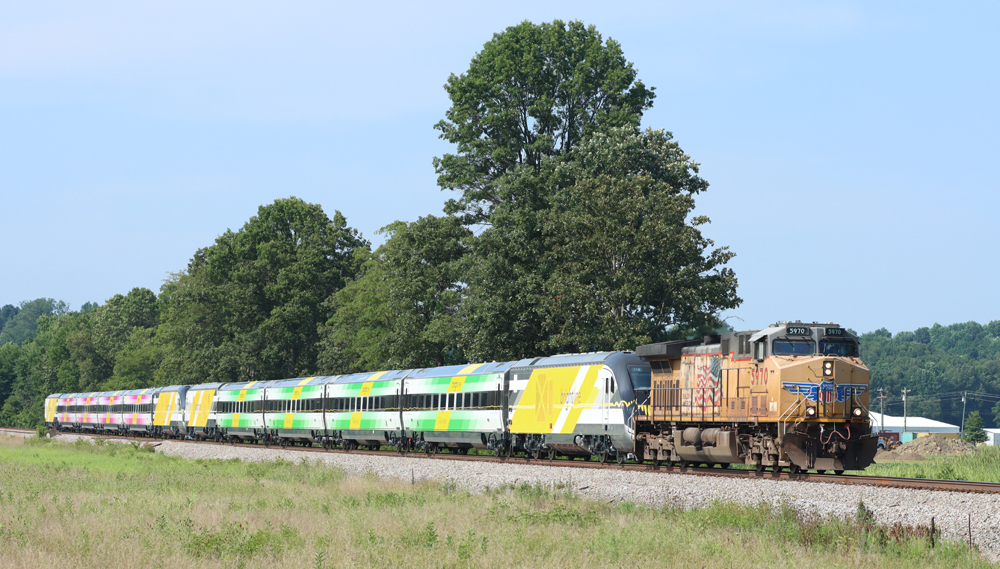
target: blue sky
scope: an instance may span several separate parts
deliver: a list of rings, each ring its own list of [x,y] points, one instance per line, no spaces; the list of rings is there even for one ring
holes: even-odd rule
[[[618,41],[646,84],[657,87],[657,98],[643,125],[670,130],[712,186],[697,200],[697,213],[713,219],[705,233],[738,254],[730,265],[738,275],[743,306],[724,314],[736,328],[756,328],[784,319],[835,321],[863,332],[885,326],[893,333],[935,323],[1000,320],[996,166],[1000,141],[999,4],[828,2],[798,3],[558,2],[337,4],[326,2],[6,3],[0,6],[0,230],[3,255],[0,304],[48,296],[78,307],[143,285],[157,291],[168,272],[182,270],[197,248],[209,245],[227,228],[238,229],[261,205],[291,194],[345,214],[349,223],[377,243],[376,230],[392,221],[439,213],[448,194],[437,189],[431,158],[450,150],[432,128],[450,105],[442,86],[450,73],[461,73],[491,35],[523,20],[579,19]]]

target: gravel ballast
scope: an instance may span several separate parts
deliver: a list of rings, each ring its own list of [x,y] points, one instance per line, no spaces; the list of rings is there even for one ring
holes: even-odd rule
[[[750,478],[735,478],[609,469],[573,468],[535,464],[515,464],[367,455],[363,453],[331,453],[202,444],[169,440],[151,442],[161,454],[188,459],[235,459],[251,462],[271,461],[277,458],[295,462],[305,459],[337,466],[349,476],[372,475],[409,481],[450,481],[474,493],[507,484],[539,484],[569,483],[577,494],[596,501],[641,503],[656,507],[671,505],[686,508],[703,506],[717,500],[747,504],[788,504],[803,512],[826,516],[851,517],[856,515],[858,502],[862,499],[880,524],[929,525],[932,517],[946,539],[968,541],[969,517],[971,513],[972,538],[987,559],[1000,562],[1000,495],[889,488]],[[59,435],[57,439],[72,443],[78,435]]]

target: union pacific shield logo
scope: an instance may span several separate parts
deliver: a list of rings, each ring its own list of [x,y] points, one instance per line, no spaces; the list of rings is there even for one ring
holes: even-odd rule
[[[831,381],[824,381],[820,383],[802,382],[782,382],[782,387],[794,395],[801,395],[809,401],[826,403],[843,402],[852,394],[859,395],[865,392],[868,388],[868,384],[836,384]]]

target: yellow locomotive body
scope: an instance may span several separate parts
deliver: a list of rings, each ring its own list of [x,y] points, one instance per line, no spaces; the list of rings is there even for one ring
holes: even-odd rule
[[[781,322],[764,330],[729,333],[697,340],[642,345],[636,353],[651,364],[652,378],[649,395],[637,393],[637,410],[635,416],[636,456],[657,462],[720,464],[743,463],[756,465],[757,469],[837,471],[863,469],[873,461],[878,439],[869,432],[869,372],[858,356],[857,337],[835,324]]]

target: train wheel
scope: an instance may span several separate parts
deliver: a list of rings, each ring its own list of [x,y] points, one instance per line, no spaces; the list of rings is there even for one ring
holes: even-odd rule
[[[540,448],[537,448],[534,453],[534,457],[536,460],[540,460],[543,458],[544,450]]]
[[[507,447],[506,452],[506,454],[507,458],[511,458],[514,454],[514,448],[512,443],[511,445]]]
[[[624,465],[627,459],[627,455],[620,453],[619,453],[617,457],[617,461],[619,465]]]
[[[602,464],[607,462],[609,455],[608,451],[602,451],[599,456],[599,460]]]
[[[816,470],[816,473],[819,474],[825,474],[826,472],[826,470]]]
[[[838,475],[843,475],[844,471],[845,470],[834,470],[834,474]]]
[[[781,472],[783,467],[778,463],[777,462],[773,465],[772,469],[773,473],[778,474]]]
[[[662,461],[658,459],[654,459],[652,462],[654,469],[659,469],[662,463]]]
[[[551,448],[548,453],[548,457],[550,461],[554,460],[556,457],[556,450],[553,448]]]
[[[686,469],[690,466],[690,461],[686,460],[681,460],[679,464],[680,468],[682,469]]]
[[[789,467],[789,473],[795,475],[799,474],[801,470],[799,466],[793,463]]]

